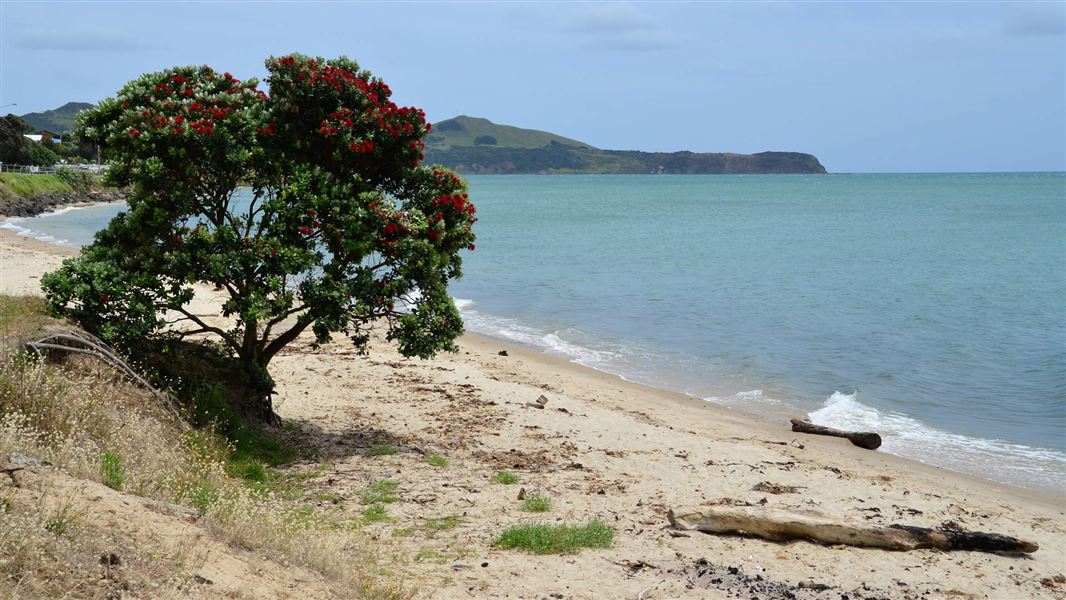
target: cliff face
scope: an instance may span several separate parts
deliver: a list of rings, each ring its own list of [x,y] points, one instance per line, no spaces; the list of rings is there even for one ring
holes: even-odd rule
[[[677,152],[673,153],[651,153],[635,151],[600,150],[586,147],[578,148],[555,143],[541,148],[464,147],[440,149],[430,146],[426,151],[426,162],[440,164],[462,173],[475,174],[825,174],[826,170],[814,155],[792,152],[765,152],[754,154]]]

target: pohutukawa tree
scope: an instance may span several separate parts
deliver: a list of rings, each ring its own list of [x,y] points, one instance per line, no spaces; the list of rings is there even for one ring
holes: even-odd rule
[[[113,184],[133,187],[128,210],[115,218],[82,253],[42,280],[50,307],[114,344],[133,351],[146,341],[206,334],[216,338],[242,366],[260,416],[272,419],[270,361],[287,345],[308,329],[321,344],[342,333],[364,352],[374,323],[381,323],[404,355],[424,357],[453,348],[463,324],[445,286],[461,274],[460,250],[473,250],[475,213],[462,180],[442,167],[421,167],[424,136],[431,130],[421,110],[393,104],[389,87],[347,58],[331,60],[292,55],[267,60],[269,95],[258,89],[256,80],[241,81],[206,67],[181,67],[141,76],[79,118],[78,136],[106,147],[112,159],[108,174]],[[195,284],[208,284],[224,289],[223,319],[206,319],[189,308]]]

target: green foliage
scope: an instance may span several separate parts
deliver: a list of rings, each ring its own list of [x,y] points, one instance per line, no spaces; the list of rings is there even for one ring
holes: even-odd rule
[[[33,129],[24,121],[11,113],[0,119],[0,162],[18,164],[28,164],[27,147],[30,141],[24,135]]]
[[[365,454],[367,458],[374,457],[392,455],[397,454],[397,449],[390,445],[376,445],[367,449]]]
[[[50,167],[54,165],[59,161],[59,157],[53,150],[43,143],[31,140],[27,140],[25,148],[25,163],[30,165]]]
[[[613,542],[614,530],[600,521],[593,521],[583,526],[540,524],[529,524],[513,526],[505,530],[494,542],[494,546],[506,549],[520,549],[535,554],[573,554],[584,548],[609,548]]]
[[[495,145],[498,143],[496,138],[492,136],[486,135],[475,138],[474,143],[476,145]]]
[[[192,502],[193,506],[202,512],[206,512],[210,507],[220,499],[220,492],[215,486],[204,483],[195,488],[192,495]]]
[[[519,480],[518,476],[513,473],[506,471],[501,471],[494,474],[492,479],[497,483],[507,485],[515,484]]]
[[[75,191],[81,193],[87,193],[93,188],[97,181],[95,176],[85,170],[63,167],[56,170],[55,176],[70,186]]]
[[[113,489],[118,491],[122,491],[124,487],[126,478],[126,473],[122,456],[116,453],[110,452],[106,452],[101,455],[100,468],[100,474],[104,484]]]
[[[387,504],[396,502],[399,498],[393,494],[398,489],[399,483],[392,480],[385,479],[374,482],[360,493],[360,502],[363,504]]]
[[[523,510],[530,512],[548,512],[551,508],[551,500],[546,496],[539,494],[530,494],[524,498],[522,505]]]
[[[426,462],[431,465],[435,467],[441,468],[445,468],[449,466],[449,461],[445,457],[435,454],[429,454],[425,456]]]
[[[386,508],[381,504],[375,504],[368,507],[363,511],[362,520],[365,523],[369,523],[388,522],[392,520],[388,517]]]
[[[449,515],[449,516],[430,518],[426,518],[424,521],[424,527],[427,531],[434,532],[451,529],[455,528],[463,522],[462,517],[455,515]]]
[[[424,357],[455,348],[454,340],[463,331],[460,316],[447,291],[447,283],[461,275],[460,251],[473,248],[474,209],[459,178],[446,170],[420,166],[423,136],[430,130],[421,110],[396,106],[388,86],[347,58],[328,60],[292,55],[266,61],[271,96],[258,90],[256,80],[240,81],[206,67],[181,67],[144,75],[126,84],[117,95],[78,115],[79,140],[105,146],[111,158],[109,183],[133,189],[128,211],[117,216],[81,254],[41,280],[52,311],[69,317],[105,340],[129,352],[155,341],[200,333],[211,335],[239,360],[242,375],[266,403],[273,386],[267,368],[274,355],[306,330],[321,344],[342,333],[365,351],[371,325],[380,321],[404,355]],[[233,326],[212,326],[188,309],[196,283],[220,286],[228,296],[221,309]],[[169,310],[184,317],[191,327],[182,331],[167,327],[162,315]]]

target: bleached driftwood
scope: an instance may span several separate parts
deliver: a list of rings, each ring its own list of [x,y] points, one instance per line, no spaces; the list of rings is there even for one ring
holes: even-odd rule
[[[806,421],[794,418],[790,420],[792,425],[792,431],[796,432],[845,438],[850,440],[855,445],[872,450],[878,448],[882,442],[880,435],[873,432],[850,432],[817,425]]]
[[[701,507],[671,509],[668,514],[671,525],[678,529],[715,533],[748,535],[774,541],[811,540],[823,543],[882,548],[893,550],[911,550],[924,548],[994,552],[1035,552],[1039,544],[998,534],[896,525],[877,527],[831,519],[820,515],[785,511],[761,507],[705,506]]]

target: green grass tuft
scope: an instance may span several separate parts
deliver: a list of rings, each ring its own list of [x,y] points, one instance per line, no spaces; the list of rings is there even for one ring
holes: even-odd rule
[[[462,517],[455,515],[450,515],[448,516],[433,518],[426,518],[424,522],[424,526],[426,530],[433,532],[444,530],[453,529],[463,522]]]
[[[113,452],[106,452],[101,455],[100,472],[104,484],[113,489],[118,491],[122,491],[124,487],[126,478],[126,472],[122,456]]]
[[[366,457],[375,457],[380,456],[393,455],[397,453],[397,449],[390,445],[375,445],[366,450]]]
[[[530,524],[513,526],[503,531],[492,545],[506,549],[520,549],[535,554],[573,554],[584,548],[607,548],[612,545],[614,534],[613,529],[599,521],[593,521],[583,526],[540,524]]]
[[[435,467],[441,468],[445,468],[449,466],[449,461],[445,457],[435,454],[429,454],[425,456],[426,462],[431,465]]]
[[[522,504],[523,510],[530,512],[548,512],[551,508],[551,500],[546,496],[539,494],[532,494],[525,497]]]
[[[375,504],[368,507],[363,511],[362,520],[365,523],[377,523],[390,522],[392,519],[387,515],[386,508],[381,504]]]
[[[497,483],[508,485],[517,483],[519,479],[518,476],[513,473],[506,471],[502,471],[495,473],[492,479]]]
[[[399,498],[393,494],[397,489],[400,483],[387,479],[376,481],[360,493],[360,502],[365,505],[374,504],[386,504],[396,502]]]

